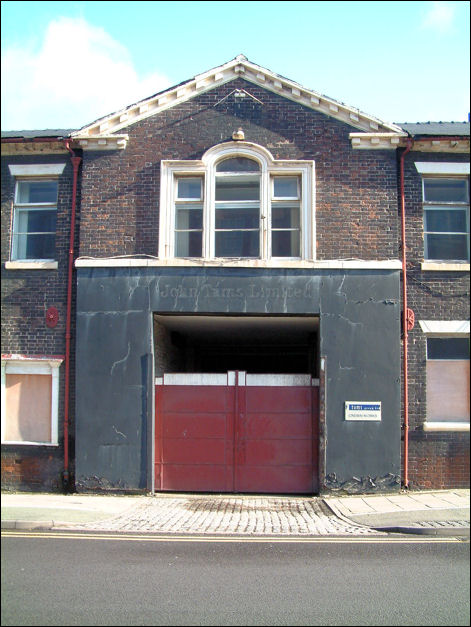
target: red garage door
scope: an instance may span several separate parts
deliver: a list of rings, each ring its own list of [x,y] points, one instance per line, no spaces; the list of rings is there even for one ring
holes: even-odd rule
[[[306,493],[316,492],[318,488],[317,463],[317,423],[318,389],[317,382],[308,375],[248,375],[243,372],[230,372],[226,374],[169,374],[156,381],[155,489],[160,490],[215,492]]]

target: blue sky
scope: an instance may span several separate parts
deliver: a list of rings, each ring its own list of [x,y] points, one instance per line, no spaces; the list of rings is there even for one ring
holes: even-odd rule
[[[244,54],[249,60],[321,93],[389,122],[399,122],[467,120],[469,109],[469,2],[307,2],[157,2],[149,1],[43,2],[7,1],[1,1],[2,75],[2,130],[61,128],[78,128],[96,119]]]

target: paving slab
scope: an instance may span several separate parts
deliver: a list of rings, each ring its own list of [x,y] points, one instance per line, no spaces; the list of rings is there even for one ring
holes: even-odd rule
[[[404,511],[414,511],[418,510],[423,511],[424,507],[423,503],[410,498],[406,498],[400,495],[401,496],[390,496],[388,497],[391,502],[392,503],[397,506],[399,510]]]
[[[335,505],[344,509],[346,513],[354,514],[361,514],[374,513],[375,511],[363,498],[355,497],[357,498],[347,497],[339,498],[327,498],[326,501],[330,504]]]
[[[73,495],[19,493],[2,495],[2,529],[71,529],[89,531],[178,534],[265,536],[368,535],[395,531],[409,533],[432,533],[438,535],[469,535],[469,490],[426,493],[406,493],[386,495],[369,495],[325,497],[304,497],[224,494],[214,495],[159,493],[155,495],[138,496],[77,494]]]
[[[74,523],[83,522],[92,522],[122,513],[136,506],[144,497],[136,497],[117,495],[74,495],[31,493],[2,493],[1,502],[1,510],[2,528],[4,522],[15,520],[32,523],[46,521]]]
[[[439,509],[441,508],[446,509],[450,504],[445,502],[442,497],[427,493],[423,494],[412,493],[410,496],[411,499],[418,502],[425,506],[425,508],[430,508]]]
[[[450,504],[454,505],[458,507],[465,507],[470,508],[470,502],[469,493],[467,496],[462,494],[451,493],[447,493],[439,497],[444,501]]]
[[[375,497],[371,496],[364,499],[366,504],[376,512],[381,513],[398,511],[402,510],[399,504],[395,503],[387,497],[383,496],[379,496]]]

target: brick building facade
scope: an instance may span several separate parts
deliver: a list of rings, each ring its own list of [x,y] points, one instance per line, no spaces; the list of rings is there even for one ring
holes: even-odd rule
[[[2,341],[2,395],[5,404],[5,380],[10,366],[14,366],[16,374],[25,375],[36,368],[43,373],[46,369],[57,368],[58,376],[57,415],[64,416],[64,391],[65,383],[63,363],[65,354],[67,287],[67,269],[69,245],[72,192],[72,168],[68,152],[59,141],[50,142],[51,138],[40,135],[41,142],[33,142],[33,134],[28,134],[17,142],[6,141],[2,147]],[[12,260],[12,244],[13,212],[17,180],[24,180],[13,173],[36,171],[38,162],[51,172],[62,172],[50,175],[57,183],[55,258],[48,262]],[[44,445],[24,444],[20,441],[2,445],[2,486],[24,489],[43,489],[55,491],[62,489],[64,446],[63,421],[55,419],[57,432],[46,434]],[[28,435],[19,438],[13,435],[9,438],[7,424],[2,422],[2,442],[9,439],[29,441]],[[69,394],[73,408],[74,389],[72,373]],[[7,420],[7,407],[2,405],[3,421]],[[26,173],[24,181],[34,180]],[[73,450],[73,432],[69,445]],[[74,362],[72,358],[70,366],[74,372]],[[47,173],[46,180],[52,180]]]
[[[410,334],[409,349],[410,368],[409,387],[409,407],[411,426],[409,456],[411,482],[415,485],[427,488],[469,487],[469,433],[463,425],[439,424],[435,428],[433,422],[428,423],[427,412],[431,410],[427,386],[427,338],[454,338],[469,341],[469,292],[469,265],[426,262],[424,258],[424,231],[423,178],[455,176],[462,180],[469,168],[469,153],[464,152],[455,154],[447,147],[454,141],[452,134],[461,128],[467,133],[469,125],[425,125],[404,125],[415,135],[419,150],[414,150],[406,157],[405,170],[405,191],[407,206],[408,286],[409,307],[415,312],[416,324]],[[467,390],[467,401],[469,405],[469,370],[460,383]],[[448,327],[439,325],[435,328],[420,321],[455,323]],[[442,143],[442,152],[433,152],[433,141]],[[436,173],[420,173],[416,164],[425,164],[418,168],[428,172],[427,163]],[[457,393],[443,388],[443,395]],[[444,131],[452,138],[443,137]]]
[[[446,361],[442,394],[466,395],[460,376],[469,364],[469,124],[391,126],[239,58],[74,132],[2,133],[2,390],[6,413],[2,427],[2,484],[4,488],[151,491],[160,489],[313,493],[337,490],[348,492],[396,490],[404,481],[411,487],[462,487],[469,484],[469,382],[467,417],[458,401],[457,415],[430,415],[432,385],[440,378],[439,364]],[[273,427],[278,409],[254,409],[249,428],[244,410],[225,410],[224,420],[208,434],[207,405],[198,426],[166,409],[173,392],[181,386],[182,395],[201,394],[194,381],[204,382],[204,403],[216,403],[221,374],[227,373],[224,395],[248,404],[254,389],[260,398],[314,398]],[[404,429],[404,406],[401,382],[401,200],[405,200],[408,302],[416,321],[408,337],[408,429]],[[51,227],[20,227],[22,212],[55,211],[55,259],[31,258],[21,249],[23,242],[49,242]],[[36,384],[53,424],[39,443],[31,416]],[[76,206],[73,282],[68,298],[68,268],[71,206]],[[66,358],[66,308],[71,308],[71,354]],[[70,151],[82,160],[74,193]],[[460,253],[439,259],[435,250],[450,247],[447,236]],[[294,434],[294,421],[308,413],[312,417]],[[453,230],[435,224],[448,219],[443,212],[452,213]],[[52,376],[52,398],[44,387],[44,374]],[[424,233],[424,214],[435,228]],[[69,386],[65,386],[65,361],[69,362]],[[70,408],[64,420],[65,387]],[[272,427],[253,435],[264,421]]]

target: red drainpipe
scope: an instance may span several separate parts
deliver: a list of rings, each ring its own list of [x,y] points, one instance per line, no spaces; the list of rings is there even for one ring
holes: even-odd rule
[[[400,159],[400,191],[401,213],[402,241],[402,261],[403,283],[402,287],[403,293],[403,369],[404,376],[403,391],[404,419],[404,477],[403,484],[406,489],[409,486],[408,467],[409,423],[408,402],[408,313],[407,290],[407,262],[406,239],[405,203],[404,180],[404,160],[406,155],[411,151],[413,143],[412,139],[407,139],[407,147],[402,153]]]
[[[77,186],[79,166],[82,160],[81,157],[76,156],[74,152],[70,147],[70,140],[65,140],[65,147],[70,152],[73,169],[73,184],[72,197],[71,220],[69,246],[68,267],[67,301],[66,322],[66,326],[65,375],[64,425],[64,458],[63,485],[66,491],[70,490],[69,455],[69,412],[70,390],[70,352],[71,330],[72,290],[73,267],[74,259],[75,222],[76,210]]]

